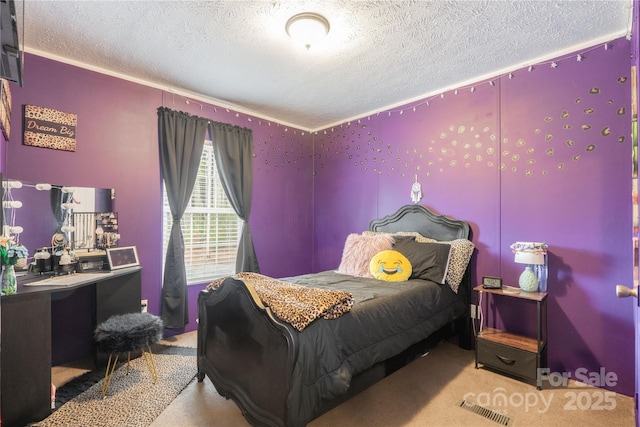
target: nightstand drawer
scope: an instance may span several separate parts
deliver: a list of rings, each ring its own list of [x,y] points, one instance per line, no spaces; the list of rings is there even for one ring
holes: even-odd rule
[[[536,354],[516,348],[506,346],[478,338],[476,343],[477,347],[477,362],[504,372],[531,379],[537,379],[537,374],[536,369],[537,365]]]

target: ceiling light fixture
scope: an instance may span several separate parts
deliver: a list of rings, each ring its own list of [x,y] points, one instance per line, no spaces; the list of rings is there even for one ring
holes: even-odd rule
[[[288,35],[293,39],[301,43],[308,49],[327,35],[330,29],[329,21],[323,16],[319,14],[311,12],[304,12],[292,16],[287,22],[285,28]]]

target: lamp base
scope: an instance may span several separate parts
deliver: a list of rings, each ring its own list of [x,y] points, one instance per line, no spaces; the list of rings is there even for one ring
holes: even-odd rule
[[[525,270],[521,274],[519,278],[519,285],[522,290],[526,292],[536,292],[538,288],[538,281],[537,276],[533,270],[531,266],[526,266]]]

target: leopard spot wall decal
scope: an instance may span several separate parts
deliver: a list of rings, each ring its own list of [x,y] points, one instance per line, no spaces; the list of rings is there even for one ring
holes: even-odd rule
[[[595,87],[589,90],[589,94],[598,94],[600,93],[600,89]]]
[[[625,107],[621,107],[617,110],[617,114],[620,115],[625,115],[626,113],[626,109]]]
[[[569,114],[567,110],[563,110],[563,112],[561,114],[561,118],[565,119],[569,117]]]
[[[581,126],[582,130],[587,131],[591,129],[591,126],[589,125],[585,124]]]
[[[601,130],[601,134],[604,138],[605,137],[609,136],[611,132],[610,127],[606,127]]]
[[[594,108],[587,108],[589,109],[585,109],[584,112],[586,114],[592,114],[596,111],[595,110]]]
[[[585,151],[590,152],[594,151],[596,147],[596,145],[594,144],[589,144],[585,149]]]

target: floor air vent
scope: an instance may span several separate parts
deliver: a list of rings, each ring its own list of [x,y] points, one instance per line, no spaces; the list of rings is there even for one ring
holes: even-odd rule
[[[463,399],[458,405],[459,407],[479,415],[498,424],[502,426],[511,427],[513,423],[513,419],[494,410],[489,409],[475,403]]]

